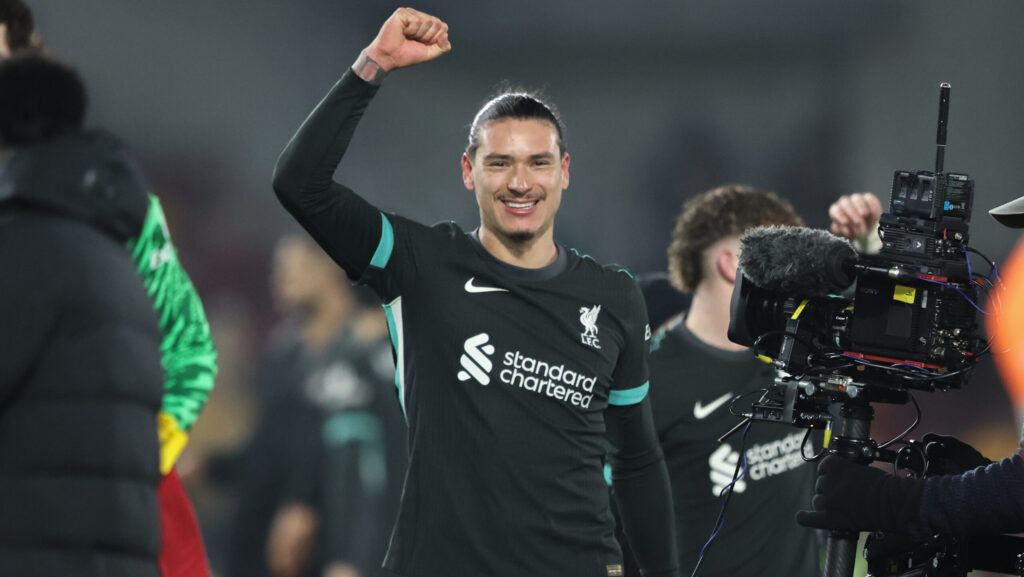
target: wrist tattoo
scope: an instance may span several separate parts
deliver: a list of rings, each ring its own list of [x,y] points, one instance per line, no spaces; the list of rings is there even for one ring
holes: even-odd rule
[[[388,74],[388,71],[384,70],[377,62],[368,56],[364,55],[355,67],[356,74],[364,80],[373,85],[379,86]]]

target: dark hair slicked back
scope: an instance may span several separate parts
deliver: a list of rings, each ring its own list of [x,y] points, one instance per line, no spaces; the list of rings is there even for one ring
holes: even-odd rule
[[[530,91],[509,89],[502,92],[489,100],[482,106],[475,116],[469,131],[466,153],[469,157],[473,158],[479,145],[479,136],[482,129],[490,123],[504,119],[528,120],[533,119],[549,122],[557,130],[559,153],[564,155],[566,150],[564,130],[559,114],[553,106],[546,103],[536,94]]]
[[[82,127],[87,105],[86,89],[80,77],[72,67],[36,51],[30,49],[17,52],[11,58],[0,61],[0,143],[9,146],[27,146]]]

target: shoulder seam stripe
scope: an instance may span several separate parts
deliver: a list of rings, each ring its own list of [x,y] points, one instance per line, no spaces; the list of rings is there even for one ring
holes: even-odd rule
[[[369,265],[382,269],[386,267],[392,253],[394,245],[394,234],[392,225],[386,216],[382,211],[381,216],[382,221],[381,226],[381,234],[379,242],[375,252],[372,257]]]

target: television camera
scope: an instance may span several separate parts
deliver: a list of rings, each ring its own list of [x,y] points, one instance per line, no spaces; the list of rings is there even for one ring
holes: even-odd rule
[[[752,420],[781,423],[810,429],[836,426],[828,451],[861,463],[884,459],[905,468],[915,460],[924,474],[929,456],[911,441],[898,452],[886,448],[910,432],[880,445],[869,437],[874,402],[901,404],[914,401],[911,392],[956,389],[967,383],[978,357],[988,350],[979,333],[977,317],[981,293],[992,285],[993,280],[973,269],[970,257],[969,226],[975,182],[966,174],[943,171],[950,86],[941,84],[935,170],[896,170],[887,210],[881,216],[877,232],[882,242],[879,254],[858,254],[850,243],[825,231],[794,227],[757,227],[741,236],[740,269],[732,297],[729,339],[749,347],[778,370],[775,380],[765,388],[733,432]],[[874,538],[875,569],[890,566],[903,572],[913,567],[925,572],[878,573],[874,575],[965,575],[962,565],[939,564],[937,558],[966,560],[965,544],[939,540],[929,549],[895,549]],[[827,542],[825,575],[847,577],[852,574],[857,534],[834,531]],[[920,564],[885,563],[901,555]]]

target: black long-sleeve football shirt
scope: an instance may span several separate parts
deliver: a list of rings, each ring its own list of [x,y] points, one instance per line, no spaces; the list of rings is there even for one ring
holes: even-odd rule
[[[351,278],[372,287],[385,304],[397,365],[396,390],[409,426],[409,471],[385,567],[407,577],[536,575],[598,577],[621,576],[621,554],[615,541],[602,469],[611,438],[616,447],[612,462],[627,532],[648,576],[677,574],[668,480],[646,397],[649,330],[642,296],[629,273],[559,246],[557,262],[542,269],[522,269],[494,259],[473,235],[448,222],[430,228],[394,214],[384,214],[349,189],[333,181],[333,174],[375,89],[348,71],[306,120],[282,154],[275,171],[274,188],[283,204]]]

